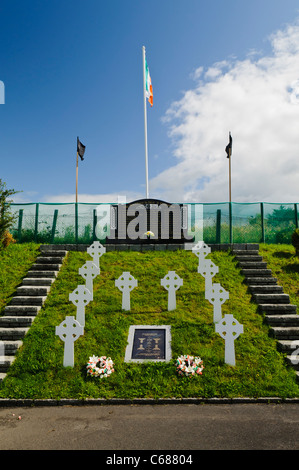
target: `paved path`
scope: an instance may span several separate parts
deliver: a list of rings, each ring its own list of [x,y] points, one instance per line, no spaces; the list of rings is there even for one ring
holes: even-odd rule
[[[254,404],[204,405],[132,405],[32,407],[0,408],[0,450],[146,450],[214,450],[299,450],[299,404]]]

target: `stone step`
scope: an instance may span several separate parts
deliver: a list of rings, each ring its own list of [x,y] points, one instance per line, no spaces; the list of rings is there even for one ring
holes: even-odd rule
[[[261,277],[265,277],[273,275],[271,269],[255,269],[243,268],[242,267],[241,272],[245,277],[255,277],[253,276]]]
[[[254,276],[252,277],[248,276],[250,277],[246,277],[245,282],[248,285],[276,285],[277,283],[277,278],[276,278],[269,276],[262,276],[264,277]]]
[[[46,248],[48,247],[42,246],[40,247],[40,251],[43,257],[44,256],[48,256],[53,257],[58,256],[63,258],[67,255],[67,251],[65,250],[50,250]]]
[[[239,261],[239,267],[246,269],[267,269],[267,264],[266,262],[258,261],[259,262],[253,261]]]
[[[268,325],[273,326],[281,326],[279,327],[287,326],[285,327],[298,326],[299,328],[299,315],[295,314],[291,315],[266,315],[265,317],[265,321]]]
[[[23,342],[19,340],[15,340],[17,341],[0,341],[0,356],[3,355],[15,355],[18,349],[22,346]]]
[[[31,268],[34,271],[59,271],[61,264],[53,263],[54,264],[48,263],[50,264],[44,263],[34,263]]]
[[[12,298],[10,304],[13,305],[28,305],[26,306],[37,305],[42,306],[45,300],[46,300],[46,296],[17,296]]]
[[[290,302],[289,296],[288,294],[280,293],[264,293],[266,294],[258,293],[259,294],[254,293],[252,296],[255,302],[259,304],[289,304]]]
[[[27,333],[29,329],[29,327],[25,328],[17,327],[13,328],[0,328],[0,340],[22,340]]]
[[[36,317],[34,316],[30,316],[26,315],[28,316],[4,316],[0,317],[0,329],[3,328],[22,328],[31,326],[32,323]]]
[[[285,359],[286,359],[286,362],[290,365],[297,371],[299,370],[299,355],[295,355],[296,354],[292,355],[287,355]]]
[[[27,316],[25,315],[32,316],[36,316],[41,308],[41,306],[35,305],[28,305],[30,306],[24,305],[9,305],[4,308],[4,315],[13,316],[13,315],[20,316]]]
[[[277,341],[277,349],[281,352],[290,352],[295,351],[298,347],[299,349],[299,339],[297,340],[285,340]]]
[[[247,255],[251,256],[253,255],[255,256],[259,255],[259,251],[257,250],[232,250],[232,253],[236,256],[244,255],[249,256]]]
[[[297,310],[297,306],[292,304],[259,304],[258,308],[259,312],[268,315],[277,315],[292,314],[296,314]]]
[[[42,278],[25,277],[22,282],[22,286],[51,286],[54,281],[54,278]]]
[[[266,294],[270,293],[272,294],[279,293],[283,293],[283,287],[281,286],[275,285],[269,284],[271,285],[251,285],[250,284],[249,289],[252,294]]]
[[[269,333],[272,336],[278,339],[279,340],[298,340],[299,338],[299,327],[296,327],[293,326],[289,327],[271,327]]]
[[[240,262],[263,262],[263,260],[262,256],[258,255],[238,255],[234,257]]]
[[[7,374],[5,373],[0,373],[0,382],[2,382],[5,378]]]
[[[21,286],[16,289],[16,292],[17,296],[47,296],[50,290],[50,286]]]
[[[61,257],[45,256],[40,256],[36,259],[36,263],[39,264],[58,264],[58,265],[62,263],[62,259]]]
[[[9,368],[15,359],[15,358],[14,354],[13,356],[0,356],[0,372],[6,372]]]
[[[32,269],[28,271],[27,276],[31,278],[52,278],[55,279],[58,273],[58,269],[57,271],[52,271],[47,269],[43,270],[36,270]]]

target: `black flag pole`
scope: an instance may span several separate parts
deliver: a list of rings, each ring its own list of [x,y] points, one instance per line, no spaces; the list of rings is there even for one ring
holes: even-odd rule
[[[77,138],[77,149],[76,168],[76,204],[78,201],[78,159],[79,155],[82,161],[84,160],[83,155],[84,157],[85,147],[80,141],[78,136]]]
[[[227,157],[229,160],[229,202],[231,202],[231,164],[232,146],[232,139],[230,131],[229,133],[229,142],[225,149],[227,156]]]

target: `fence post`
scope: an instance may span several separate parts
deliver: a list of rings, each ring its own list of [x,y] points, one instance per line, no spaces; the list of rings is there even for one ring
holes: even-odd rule
[[[216,244],[220,244],[221,242],[221,210],[219,209],[217,210],[216,219]]]
[[[35,220],[35,226],[34,237],[34,241],[37,242],[38,229],[38,225],[39,209],[39,203],[36,203]]]
[[[55,235],[57,221],[58,213],[58,209],[56,209],[55,211],[54,209],[54,214],[52,228],[51,239],[51,243],[53,243]]]
[[[294,204],[295,220],[295,226],[297,230],[298,228],[298,214],[297,207],[297,203]]]
[[[233,231],[232,214],[232,202],[229,202],[229,234],[230,244],[234,243],[233,242]]]
[[[77,245],[78,241],[78,204],[76,201],[75,206],[75,242]]]
[[[96,240],[97,236],[96,238],[96,234],[97,218],[97,211],[95,208],[93,211],[93,240]]]
[[[264,203],[262,202],[260,203],[261,215],[261,223],[262,239],[262,243],[265,243],[265,234],[264,217]]]
[[[19,210],[18,227],[18,239],[20,242],[21,238],[22,227],[23,215],[23,209],[21,209]]]

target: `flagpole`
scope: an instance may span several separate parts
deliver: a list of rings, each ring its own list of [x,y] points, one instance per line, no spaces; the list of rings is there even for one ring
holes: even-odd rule
[[[78,201],[78,149],[77,152],[76,167],[76,204]]]
[[[231,132],[229,132],[229,145],[230,143],[229,150],[229,200],[230,204],[232,202],[231,199],[231,159],[232,153],[231,136]]]
[[[149,198],[148,177],[148,154],[147,133],[147,116],[146,99],[146,95],[145,90],[146,86],[145,65],[145,46],[143,46],[143,84],[144,104],[144,123],[145,143],[145,163],[146,183],[146,196],[147,200]]]

